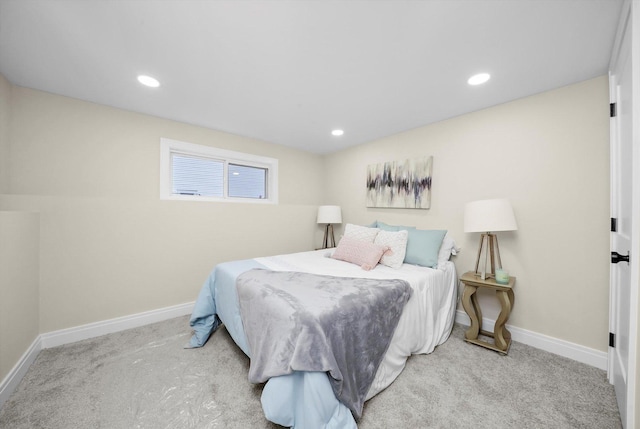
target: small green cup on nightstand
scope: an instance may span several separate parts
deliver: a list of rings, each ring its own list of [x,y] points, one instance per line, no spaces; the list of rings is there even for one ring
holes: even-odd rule
[[[497,283],[505,285],[509,284],[509,272],[502,269],[497,269],[495,275],[495,279]]]

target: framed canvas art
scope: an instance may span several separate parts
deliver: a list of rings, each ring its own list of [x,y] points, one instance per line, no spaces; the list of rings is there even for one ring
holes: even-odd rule
[[[390,208],[405,208],[426,209],[430,208],[430,197],[432,177],[432,156],[422,158],[394,161],[368,165],[367,170],[367,207]]]

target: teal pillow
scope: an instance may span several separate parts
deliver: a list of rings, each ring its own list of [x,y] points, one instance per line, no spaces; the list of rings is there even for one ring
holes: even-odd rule
[[[447,230],[428,230],[408,229],[408,240],[404,262],[410,264],[435,268],[438,263],[438,254]]]
[[[399,227],[397,226],[391,225],[378,221],[377,222],[377,228],[381,229],[381,230],[393,232],[399,231]]]
[[[386,231],[395,232],[403,230],[408,230],[415,229],[415,227],[409,226],[404,226],[398,225],[400,226],[386,224],[382,222],[377,221],[377,228],[381,229]]]

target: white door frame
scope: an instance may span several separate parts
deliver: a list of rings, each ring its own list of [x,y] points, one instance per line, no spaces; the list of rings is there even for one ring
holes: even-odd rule
[[[638,336],[638,312],[640,305],[639,287],[640,281],[640,125],[636,119],[631,125],[632,129],[632,217],[634,224],[632,228],[630,256],[631,279],[630,284],[630,313],[628,346],[629,350],[626,392],[626,414],[621,416],[623,426],[628,429],[636,427],[636,398],[640,398],[637,394]],[[610,64],[610,70],[614,70],[620,55],[619,51],[624,31],[630,31],[631,36],[629,45],[632,71],[632,93],[631,97],[632,111],[631,118],[640,118],[640,5],[637,1],[626,0],[623,6],[618,31]],[[616,326],[616,313],[614,303],[613,282],[614,278],[612,274],[611,278],[610,309],[610,327]],[[613,349],[609,347],[608,377],[613,383]],[[615,97],[615,77],[610,74],[610,91],[611,97]],[[612,121],[611,137],[612,141],[618,137]],[[612,199],[614,194],[614,187],[618,185],[613,179],[614,175],[612,171]],[[612,216],[616,215],[614,211],[614,203],[612,200]],[[615,168],[614,159],[610,167]]]

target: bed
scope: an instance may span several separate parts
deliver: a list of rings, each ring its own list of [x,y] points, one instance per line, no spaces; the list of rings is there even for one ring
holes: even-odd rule
[[[384,390],[403,370],[406,360],[410,355],[431,353],[437,346],[447,340],[453,326],[457,296],[457,277],[454,263],[440,257],[435,268],[400,262],[401,266],[396,268],[377,263],[367,271],[360,265],[333,258],[331,249],[314,251],[222,263],[216,266],[201,289],[190,322],[195,332],[188,347],[201,347],[222,322],[234,341],[247,356],[251,356],[251,351],[243,325],[236,283],[239,277],[255,270],[266,270],[273,272],[307,273],[314,275],[358,279],[377,279],[381,281],[402,280],[410,286],[411,294],[400,315],[386,351],[382,357],[366,395],[367,400]],[[290,373],[269,378],[264,387],[261,400],[265,416],[268,420],[286,427],[314,429],[319,428],[337,429],[358,428],[351,409],[337,399],[327,373],[319,371],[294,371]]]

